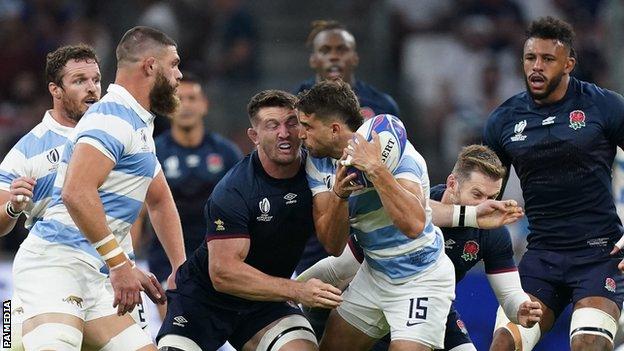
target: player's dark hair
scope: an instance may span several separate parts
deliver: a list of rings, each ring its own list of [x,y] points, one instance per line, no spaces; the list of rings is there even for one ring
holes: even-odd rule
[[[301,92],[298,97],[297,109],[302,112],[308,115],[315,114],[315,118],[323,121],[327,121],[333,118],[337,118],[343,121],[352,131],[356,131],[363,123],[363,118],[360,112],[360,107],[357,97],[351,88],[349,84],[341,80],[329,81],[317,82],[311,89]]]
[[[116,56],[118,65],[125,63],[138,62],[146,51],[161,47],[173,46],[177,47],[176,42],[164,33],[158,30],[144,26],[137,26],[127,31],[121,39],[116,49]]]
[[[452,172],[457,178],[462,180],[469,179],[471,172],[476,171],[484,174],[490,178],[495,180],[502,179],[506,175],[506,170],[497,155],[489,148],[487,146],[474,144],[464,147],[459,154],[455,165]]]
[[[312,48],[314,40],[318,34],[324,31],[331,30],[343,30],[350,33],[346,26],[338,21],[332,20],[316,20],[311,23],[311,30],[307,38],[306,42],[306,46]]]
[[[84,44],[77,45],[73,45],[63,46],[47,54],[45,71],[46,83],[54,83],[59,86],[62,86],[63,70],[68,61],[73,60],[89,62],[90,61],[95,61],[95,63],[99,64],[99,60],[93,48]]]
[[[550,16],[546,17],[540,18],[530,24],[526,32],[527,39],[531,38],[548,39],[558,40],[566,46],[570,51],[570,57],[575,57],[576,55],[574,48],[574,42],[575,34],[572,26],[568,23]]]
[[[287,92],[279,90],[264,90],[253,96],[247,106],[247,111],[252,125],[255,125],[258,113],[260,109],[268,107],[280,107],[293,109],[294,111],[297,100],[295,96]]]

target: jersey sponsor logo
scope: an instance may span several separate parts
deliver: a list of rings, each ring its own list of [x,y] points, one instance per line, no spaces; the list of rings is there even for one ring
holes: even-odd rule
[[[511,141],[514,142],[519,141],[523,141],[525,140],[527,136],[523,134],[522,133],[526,127],[527,125],[526,119],[515,124],[514,128],[514,132],[515,134],[511,137]]]
[[[70,295],[66,298],[65,298],[61,300],[70,304],[76,305],[77,307],[82,308],[83,299],[79,297],[72,295]]]
[[[298,195],[293,193],[289,193],[285,195],[284,198],[286,200],[286,204],[292,204],[297,203],[297,200],[295,199],[297,196]]]
[[[617,288],[616,283],[613,278],[608,277],[605,281],[605,289],[610,292],[615,293]]]
[[[188,323],[188,320],[184,317],[180,315],[173,318],[173,325],[175,325],[181,327],[185,327],[185,324]]]
[[[464,244],[463,253],[461,256],[465,261],[469,261],[477,259],[477,255],[479,251],[479,245],[476,241],[470,240]]]
[[[542,120],[542,124],[543,126],[550,125],[554,124],[554,122],[556,118],[556,116],[550,116]]]
[[[263,198],[259,203],[259,208],[262,214],[256,218],[258,219],[256,220],[263,222],[270,222],[273,216],[267,215],[270,211],[270,203],[268,199],[267,198]]]
[[[224,168],[224,161],[221,155],[214,153],[212,153],[207,156],[206,160],[207,166],[208,171],[212,173],[217,173],[221,172]]]
[[[224,223],[221,219],[217,219],[214,223],[216,226],[216,231],[223,231],[225,230]]]
[[[570,124],[569,125],[571,129],[577,130],[583,127],[585,127],[585,121],[586,117],[584,112],[581,110],[575,110],[569,113]]]
[[[187,167],[192,168],[194,168],[198,166],[200,162],[200,157],[197,155],[195,154],[191,154],[187,156],[185,160]]]
[[[57,164],[59,162],[60,158],[59,153],[57,149],[51,149],[46,156],[47,160],[51,163],[53,164]]]
[[[449,239],[445,241],[445,249],[452,249],[454,244],[456,243],[453,239]]]

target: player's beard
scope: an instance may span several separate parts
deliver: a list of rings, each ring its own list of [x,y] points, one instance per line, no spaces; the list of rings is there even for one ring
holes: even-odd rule
[[[561,82],[564,75],[564,73],[555,76],[550,80],[546,81],[546,90],[542,93],[533,93],[530,87],[529,79],[525,74],[525,83],[526,89],[532,99],[539,101],[539,100],[543,100],[549,97],[558,86]]]
[[[169,82],[162,72],[159,71],[156,76],[155,82],[149,94],[150,105],[152,111],[159,115],[168,116],[174,113],[180,104],[180,100],[175,93],[176,87]]]
[[[64,93],[62,98],[62,102],[64,110],[66,116],[73,121],[78,122],[82,117],[86,111],[81,101],[72,100],[68,95]]]

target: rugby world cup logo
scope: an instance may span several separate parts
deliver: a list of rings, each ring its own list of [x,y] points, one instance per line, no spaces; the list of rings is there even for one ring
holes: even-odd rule
[[[583,127],[585,127],[585,121],[586,117],[584,112],[580,110],[575,110],[571,112],[570,112],[569,116],[570,122],[570,128],[577,130]]]
[[[461,256],[465,261],[469,261],[477,259],[477,255],[479,251],[479,244],[475,241],[472,240],[468,241],[464,244],[463,253]]]
[[[271,206],[269,201],[267,198],[263,198],[259,203],[259,207],[261,214],[261,215],[257,217],[257,221],[267,222],[271,221],[272,217],[267,214],[271,211],[270,210]]]

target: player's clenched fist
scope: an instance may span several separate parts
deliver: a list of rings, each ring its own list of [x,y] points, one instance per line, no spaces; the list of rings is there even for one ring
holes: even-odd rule
[[[342,301],[341,290],[329,284],[327,284],[316,278],[313,278],[300,285],[300,288],[297,294],[297,302],[308,307],[318,307],[331,309],[337,307]]]
[[[524,301],[519,307],[517,314],[519,324],[526,328],[530,328],[540,321],[543,313],[540,303],[535,301]]]
[[[21,212],[25,210],[33,196],[34,187],[36,184],[36,180],[33,178],[23,176],[17,178],[13,180],[10,186],[10,200],[12,209],[16,212]]]

